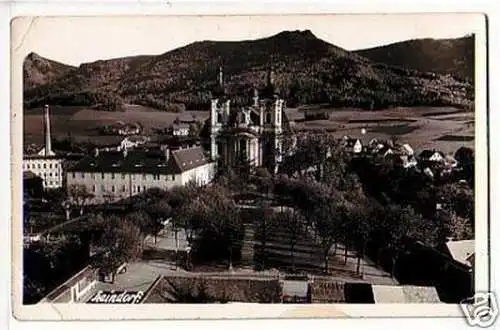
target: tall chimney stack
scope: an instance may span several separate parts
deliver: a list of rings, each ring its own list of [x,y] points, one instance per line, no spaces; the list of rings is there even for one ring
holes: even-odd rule
[[[45,155],[48,156],[52,154],[51,143],[50,121],[49,109],[49,105],[45,105],[44,108],[44,127],[45,147]]]

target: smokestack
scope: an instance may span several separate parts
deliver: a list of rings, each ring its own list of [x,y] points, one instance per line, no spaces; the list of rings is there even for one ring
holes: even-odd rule
[[[52,154],[51,143],[50,121],[49,109],[49,105],[45,105],[44,108],[44,126],[45,146],[45,155],[47,156]]]

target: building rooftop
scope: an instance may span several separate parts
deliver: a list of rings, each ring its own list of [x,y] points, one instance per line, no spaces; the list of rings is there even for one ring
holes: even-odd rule
[[[158,150],[133,150],[126,152],[111,151],[107,152],[101,152],[95,156],[90,156],[83,159],[68,170],[72,172],[99,172],[138,173],[169,174],[178,174],[203,165],[209,163],[200,147],[191,148],[176,150],[171,152],[171,157],[167,158],[166,154]]]
[[[42,178],[36,175],[36,174],[30,171],[24,171],[23,174],[23,180],[37,179],[41,179]]]
[[[461,240],[459,241],[450,241],[446,243],[446,245],[453,259],[467,266],[471,266],[469,259],[474,254],[475,250],[475,240]]]

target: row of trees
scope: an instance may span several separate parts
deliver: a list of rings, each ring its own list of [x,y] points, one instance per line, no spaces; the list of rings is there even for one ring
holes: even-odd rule
[[[118,95],[111,92],[105,91],[83,90],[85,91],[71,92],[62,91],[58,92],[53,92],[30,98],[25,96],[24,107],[27,108],[31,108],[40,107],[46,104],[53,104],[63,106],[82,106],[93,107],[98,110],[109,111],[124,111],[124,103],[122,98]]]
[[[392,255],[394,269],[396,261],[405,250],[407,242],[421,241],[430,246],[437,246],[451,236],[457,239],[469,239],[473,237],[473,193],[469,186],[455,182],[442,184],[436,184],[420,173],[398,168],[390,164],[378,164],[367,158],[360,164],[349,156],[335,139],[325,134],[310,135],[299,141],[296,152],[291,156],[285,158],[282,169],[287,175],[279,177],[275,182],[274,193],[290,205],[299,209],[308,223],[319,238],[324,250],[325,265],[327,265],[329,248],[340,243],[355,250],[358,255],[358,272],[360,259],[366,252],[366,247],[370,246],[372,255],[377,260],[383,251]],[[443,207],[436,210],[436,202]]]

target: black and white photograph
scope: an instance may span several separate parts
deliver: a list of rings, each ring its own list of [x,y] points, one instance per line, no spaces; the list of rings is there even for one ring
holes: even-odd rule
[[[290,316],[319,315],[323,317],[370,316],[354,306],[395,304],[393,310],[414,304],[433,306],[428,309],[463,316],[477,291],[488,292],[487,148],[485,90],[485,17],[479,14],[342,15],[18,17],[13,20],[13,88],[19,87],[14,130],[19,133],[11,148],[19,150],[12,171],[17,213],[13,216],[14,281],[20,308],[67,304],[95,311],[110,305],[133,309],[137,307],[193,304],[189,316],[216,317],[194,304],[209,304],[221,312],[241,305],[253,312],[247,315],[243,310],[236,317],[275,316],[290,305],[312,307]],[[313,310],[315,304],[336,306]],[[123,312],[125,319],[134,313]]]

